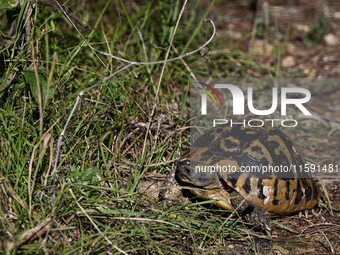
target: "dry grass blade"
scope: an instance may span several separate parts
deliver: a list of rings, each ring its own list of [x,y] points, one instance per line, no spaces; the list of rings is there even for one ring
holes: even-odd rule
[[[32,200],[32,190],[31,186],[32,170],[34,160],[36,151],[40,145],[43,140],[46,147],[48,143],[49,145],[50,143],[50,147],[53,146],[53,140],[52,140],[52,144],[50,140],[52,139],[50,132],[53,128],[59,121],[62,118],[60,117],[45,133],[40,139],[38,143],[34,146],[30,161],[29,166],[29,170],[28,190],[29,209],[28,211],[31,216]],[[51,157],[50,155],[50,159],[52,159]],[[51,150],[52,152],[52,147]]]
[[[324,181],[329,192],[319,204],[321,210],[305,219],[292,216],[281,217],[272,222],[272,242],[257,225],[242,219],[242,209],[246,205],[243,197],[234,196],[232,212],[219,208],[217,203],[225,203],[224,197],[212,197],[208,200],[192,197],[203,192],[185,186],[182,194],[165,204],[161,202],[163,190],[182,191],[164,181],[176,167],[176,162],[191,146],[191,130],[203,131],[210,123],[193,126],[192,96],[189,81],[206,77],[259,78],[282,76],[338,77],[340,73],[338,57],[340,38],[336,32],[339,6],[330,2],[329,24],[322,18],[322,4],[314,0],[307,7],[296,3],[277,3],[261,1],[100,1],[62,2],[58,0],[23,1],[21,6],[0,12],[0,30],[9,31],[5,35],[0,31],[0,72],[2,76],[0,90],[7,86],[0,103],[0,246],[9,253],[96,254],[202,254],[223,253],[248,254],[338,252],[339,182]],[[296,141],[302,144],[303,153],[311,163],[338,165],[339,140],[338,115],[340,89],[337,81],[333,87],[315,84],[310,87],[312,95],[316,95],[307,107],[320,117],[307,119],[290,109],[287,114],[304,125],[290,130]],[[253,85],[253,101],[260,110],[271,105],[264,95],[272,83],[260,82]],[[39,76],[42,104],[38,99],[37,86],[29,84],[25,76],[26,69],[30,71],[30,78],[36,82],[36,70]],[[227,118],[232,110],[229,98],[221,109]],[[307,44],[317,37],[323,43],[313,50]],[[218,39],[214,24],[204,19],[210,17],[218,22]],[[248,51],[249,40],[255,41],[252,49],[259,47],[260,51]],[[287,57],[294,62],[292,67],[283,65]],[[312,30],[304,35],[296,25]],[[306,20],[305,13],[314,13],[311,21]],[[336,43],[330,47],[328,37],[333,36]],[[292,87],[305,85],[292,83]],[[43,222],[48,216],[50,223]],[[53,125],[53,129],[43,135]]]
[[[27,209],[27,205],[13,189],[12,187],[7,184],[7,181],[5,177],[1,177],[3,178],[0,178],[0,186],[2,190],[3,194],[7,194],[11,197],[23,207],[21,208]]]
[[[42,135],[43,125],[43,114],[42,97],[42,93],[41,86],[38,74],[37,66],[36,65],[34,45],[33,38],[31,41],[31,48],[33,63],[34,70],[36,81],[37,88],[38,92],[38,96],[39,112],[40,133],[40,137]]]
[[[15,243],[18,248],[21,244],[23,244],[29,241],[31,241],[37,238],[39,238],[44,234],[50,230],[53,223],[53,222],[52,218],[46,218],[36,226],[35,227],[28,230],[23,233],[20,238],[16,243],[15,242],[14,239],[10,239],[0,240],[0,250],[6,251],[6,254],[12,254],[10,253]]]
[[[175,26],[174,31],[171,38],[169,47],[168,48],[165,58],[165,62],[164,62],[158,82],[158,83],[155,95],[154,104],[151,113],[149,117],[149,122],[151,123],[157,105],[159,90],[163,76],[166,65],[169,55],[174,38],[180,21],[182,16],[185,9],[186,3],[187,5],[187,0],[186,0],[183,5]],[[150,125],[147,126],[147,131],[145,136],[143,148],[142,153],[142,155],[144,155],[147,142],[146,143],[147,139],[149,133]],[[149,161],[149,163],[151,159],[150,157]]]
[[[89,220],[91,223],[96,229],[104,238],[110,245],[117,250],[122,253],[126,255],[128,254],[122,250],[114,244],[102,233],[98,227],[93,221],[91,218],[86,212],[83,208],[79,203],[71,188],[70,187],[69,191],[74,200],[80,209],[83,213]]]

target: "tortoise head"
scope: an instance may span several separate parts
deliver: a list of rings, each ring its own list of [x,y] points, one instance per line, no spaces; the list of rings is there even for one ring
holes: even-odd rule
[[[196,166],[196,164],[191,164],[194,163],[186,159],[182,159],[184,160],[179,161],[177,165],[176,174],[177,179],[184,184],[189,184],[189,185],[206,189],[220,188],[221,186],[217,172],[214,172],[206,166]]]

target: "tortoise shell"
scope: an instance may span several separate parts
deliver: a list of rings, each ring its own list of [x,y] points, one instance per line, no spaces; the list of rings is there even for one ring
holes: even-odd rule
[[[317,205],[320,197],[320,193],[315,181],[309,172],[305,170],[305,160],[299,147],[294,141],[277,128],[265,125],[261,127],[251,127],[247,125],[235,125],[231,127],[227,125],[219,125],[199,137],[192,145],[190,151],[181,157],[176,170],[176,177],[182,185],[190,185],[199,189],[192,188],[191,192],[203,199],[220,199],[216,204],[225,209],[232,210],[231,204],[226,200],[232,192],[236,191],[247,200],[262,208],[272,215],[286,215],[307,209],[311,209]]]

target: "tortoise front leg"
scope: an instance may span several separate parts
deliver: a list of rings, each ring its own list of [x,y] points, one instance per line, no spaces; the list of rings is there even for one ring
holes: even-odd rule
[[[251,223],[255,226],[260,228],[266,231],[266,232],[271,238],[270,217],[269,213],[262,208],[247,200],[243,197],[238,193],[238,192],[234,191],[231,193],[231,197],[235,197],[234,198],[230,200],[235,210],[250,223]]]

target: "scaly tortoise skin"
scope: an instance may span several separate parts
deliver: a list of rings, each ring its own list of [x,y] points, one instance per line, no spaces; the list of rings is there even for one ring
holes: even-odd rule
[[[192,145],[190,151],[183,155],[179,161],[176,169],[175,178],[181,186],[193,186],[190,192],[202,199],[207,200],[220,199],[215,203],[223,209],[232,210],[237,207],[242,214],[251,222],[264,228],[267,232],[270,231],[268,214],[278,216],[287,215],[304,210],[313,208],[318,204],[320,193],[315,181],[313,180],[310,172],[301,171],[306,162],[297,144],[277,128],[265,125],[261,127],[254,127],[239,125],[230,126],[226,125],[221,125],[211,129],[196,140]],[[297,171],[284,172],[280,171],[263,173],[240,172],[241,166],[269,166],[295,166]],[[233,172],[212,172],[195,171],[195,166],[234,166],[237,171]],[[165,183],[174,186],[174,173]],[[226,198],[235,196],[242,197],[230,200]],[[251,125],[258,125],[255,121]],[[170,197],[165,194],[164,198]]]

